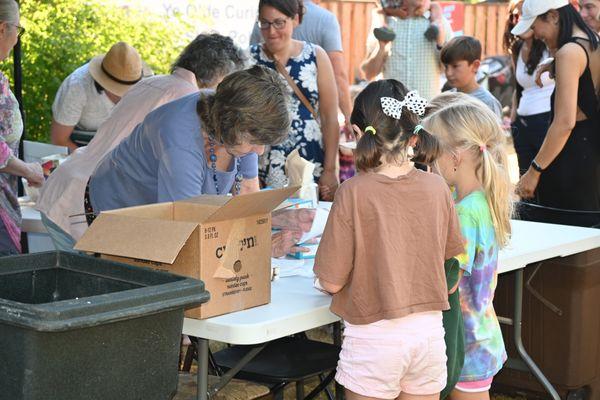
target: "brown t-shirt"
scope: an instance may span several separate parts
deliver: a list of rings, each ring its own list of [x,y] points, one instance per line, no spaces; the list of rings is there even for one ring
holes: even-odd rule
[[[333,298],[331,308],[333,312],[352,324],[368,324],[379,320],[399,318],[413,313],[444,310],[449,308],[444,266],[444,261],[464,252],[464,245],[457,216],[448,186],[440,176],[414,169],[406,175],[394,178],[375,173],[362,173],[344,182],[338,190],[317,252],[314,268],[315,275],[322,280],[344,287]]]

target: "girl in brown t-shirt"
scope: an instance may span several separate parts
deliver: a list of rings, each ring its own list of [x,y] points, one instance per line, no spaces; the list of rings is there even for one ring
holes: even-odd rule
[[[316,257],[314,270],[318,285],[333,295],[331,310],[344,319],[346,328],[336,376],[336,380],[346,388],[346,399],[395,399],[402,393],[423,396],[423,400],[437,400],[446,383],[446,359],[442,311],[449,308],[443,261],[461,253],[464,249],[457,216],[448,187],[441,177],[414,168],[413,161],[430,163],[439,155],[439,143],[419,123],[427,102],[397,80],[383,80],[369,84],[355,101],[351,121],[359,139],[355,153],[356,166],[360,173],[342,184],[338,190]]]

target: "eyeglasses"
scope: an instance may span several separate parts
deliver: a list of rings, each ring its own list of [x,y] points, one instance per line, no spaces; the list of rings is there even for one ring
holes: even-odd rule
[[[13,23],[9,24],[13,26],[17,29],[17,37],[19,38],[23,37],[22,36],[25,32],[25,28],[17,24],[11,24]]]
[[[276,30],[283,30],[286,25],[287,20],[285,19],[277,19],[272,22],[271,22],[260,20],[257,21],[257,24],[260,30],[269,30],[272,25]]]

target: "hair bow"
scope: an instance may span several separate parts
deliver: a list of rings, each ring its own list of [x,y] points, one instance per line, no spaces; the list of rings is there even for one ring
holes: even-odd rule
[[[383,111],[386,115],[395,119],[401,119],[402,109],[404,107],[410,111],[420,116],[424,115],[427,104],[427,100],[419,96],[418,91],[414,90],[408,93],[402,101],[389,97],[382,97],[380,99]]]

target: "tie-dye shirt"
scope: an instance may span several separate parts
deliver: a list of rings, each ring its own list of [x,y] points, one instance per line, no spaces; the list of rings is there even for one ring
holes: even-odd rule
[[[507,357],[499,323],[493,305],[493,300],[497,282],[498,247],[489,207],[483,192],[475,191],[464,198],[457,204],[456,208],[460,221],[462,233],[466,241],[466,252],[457,257],[461,267],[465,272],[460,284],[460,300],[465,328],[465,359],[460,381],[476,381],[493,377],[501,368]]]

